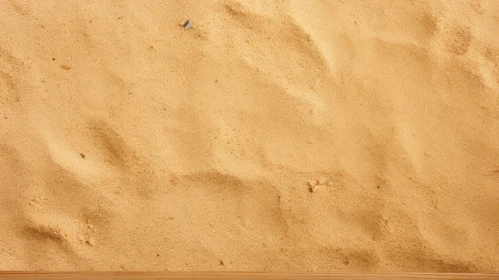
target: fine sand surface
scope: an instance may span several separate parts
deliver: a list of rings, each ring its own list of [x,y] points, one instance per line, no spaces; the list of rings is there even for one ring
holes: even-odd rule
[[[429,272],[499,272],[499,0],[376,1],[280,0],[185,0],[44,1],[1,0],[0,5],[0,270],[109,270],[359,272],[422,271]],[[191,18],[193,26],[186,31],[180,23]]]

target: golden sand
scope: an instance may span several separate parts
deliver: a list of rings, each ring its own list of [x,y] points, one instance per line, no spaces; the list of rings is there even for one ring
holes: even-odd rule
[[[384,272],[397,271],[452,272],[499,272],[499,2],[494,0],[376,1],[265,0],[145,1],[41,1],[2,0],[0,6],[0,270],[100,270]],[[190,18],[191,29],[179,25]]]

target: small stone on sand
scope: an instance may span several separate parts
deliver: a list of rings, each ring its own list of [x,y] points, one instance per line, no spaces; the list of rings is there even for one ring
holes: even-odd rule
[[[192,22],[190,19],[186,21],[181,24],[186,30],[191,28],[192,26]]]
[[[312,187],[311,186],[310,191],[313,193],[317,192],[320,186],[321,185],[316,185]]]
[[[310,180],[309,182],[308,180],[308,185],[311,187],[313,187],[317,185],[317,180]]]
[[[87,243],[91,246],[95,246],[96,244],[96,242],[94,238],[89,238]]]

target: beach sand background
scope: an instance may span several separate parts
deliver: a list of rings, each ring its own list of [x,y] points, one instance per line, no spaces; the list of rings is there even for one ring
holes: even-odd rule
[[[499,2],[494,0],[376,1],[219,0],[151,1],[40,1],[2,0],[0,6],[0,270],[114,270],[356,272],[425,271],[430,272],[499,272]],[[187,31],[179,24],[190,18],[194,26]]]

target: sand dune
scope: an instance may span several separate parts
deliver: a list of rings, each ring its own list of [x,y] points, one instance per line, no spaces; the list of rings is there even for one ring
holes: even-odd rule
[[[244,1],[228,0],[192,1],[38,1],[0,0],[0,270],[104,270],[381,272],[402,271],[451,272],[499,272],[499,20],[499,2],[491,0],[446,1]],[[189,18],[194,26],[187,31],[179,24]]]

